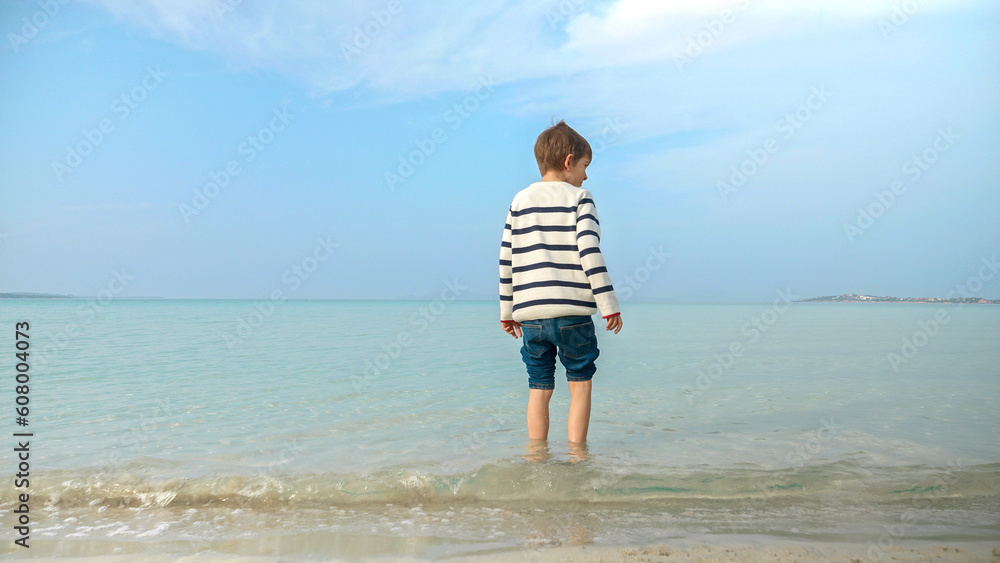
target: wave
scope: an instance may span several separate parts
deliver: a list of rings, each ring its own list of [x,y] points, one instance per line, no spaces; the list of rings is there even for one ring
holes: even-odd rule
[[[94,470],[45,470],[32,473],[31,502],[57,507],[237,507],[263,510],[291,507],[369,506],[433,504],[465,505],[489,502],[539,506],[569,503],[610,503],[757,500],[773,502],[830,501],[876,503],[912,503],[957,500],[964,502],[995,504],[1000,497],[1000,463],[965,466],[865,466],[848,460],[790,469],[774,470],[751,467],[678,467],[674,468],[606,467],[585,462],[533,463],[502,460],[465,472],[447,474],[398,468],[365,473],[303,473],[288,475],[248,474],[209,475],[192,478],[156,478],[132,472],[110,474]],[[2,495],[1,508],[9,509],[17,491],[9,481]]]

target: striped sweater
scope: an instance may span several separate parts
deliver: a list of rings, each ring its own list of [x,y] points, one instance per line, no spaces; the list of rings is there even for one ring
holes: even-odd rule
[[[499,289],[501,320],[527,321],[536,319],[593,314],[599,311],[605,319],[619,312],[619,305],[599,246],[600,230],[596,208],[590,192],[567,183],[543,181],[534,183],[516,194],[509,209],[503,233],[499,261]]]

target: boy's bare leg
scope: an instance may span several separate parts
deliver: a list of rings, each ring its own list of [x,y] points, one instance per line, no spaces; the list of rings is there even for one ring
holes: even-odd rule
[[[546,440],[530,440],[526,447],[527,453],[518,457],[520,457],[528,461],[540,462],[550,459],[551,455],[548,443]]]
[[[569,381],[568,385],[571,396],[568,417],[568,434],[569,442],[581,443],[586,442],[589,426],[591,407],[592,380],[588,381]]]
[[[569,442],[568,447],[570,457],[570,461],[576,462],[590,459],[588,448],[588,444],[585,442]]]
[[[527,420],[529,440],[547,440],[547,436],[549,428],[549,402],[554,390],[529,389],[529,398],[527,410]]]

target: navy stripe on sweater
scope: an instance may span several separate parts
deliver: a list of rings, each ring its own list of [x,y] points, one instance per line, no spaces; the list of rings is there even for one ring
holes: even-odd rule
[[[543,225],[534,225],[524,228],[511,230],[512,235],[524,234],[536,231],[563,231],[561,232],[575,231],[576,229],[575,225],[566,226],[561,226],[557,225],[553,226]]]
[[[516,273],[538,269],[543,268],[566,269],[569,270],[582,270],[582,266],[578,264],[567,264],[551,262],[540,262],[538,263],[515,267],[512,268],[512,273]]]
[[[528,307],[539,305],[572,305],[591,308],[596,308],[596,302],[583,301],[571,299],[550,298],[548,299],[539,299],[521,303],[514,304],[512,311]]]
[[[576,251],[578,247],[574,245],[559,245],[553,244],[540,243],[511,250],[513,254],[523,253],[541,249],[557,251]]]
[[[582,289],[590,289],[590,283],[556,280],[547,280],[545,281],[540,281],[527,283],[515,286],[513,286],[513,292],[540,287],[570,287]]]
[[[532,213],[551,213],[560,212],[565,213],[576,212],[577,208],[575,207],[559,207],[554,206],[550,207],[530,207],[518,211],[510,210],[511,216],[516,217]]]

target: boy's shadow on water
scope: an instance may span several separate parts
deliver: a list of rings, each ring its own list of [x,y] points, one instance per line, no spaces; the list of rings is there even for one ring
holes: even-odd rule
[[[592,545],[598,529],[604,524],[603,519],[589,510],[582,512],[575,510],[566,510],[565,506],[557,510],[547,504],[544,510],[526,512],[531,532],[525,536],[523,546],[529,550],[523,553],[528,561],[543,561],[544,548],[549,548],[561,545]],[[517,456],[528,462],[545,464],[549,462],[568,462],[573,463],[590,460],[594,457],[589,453],[586,443],[569,442],[569,460],[564,460],[553,453],[548,442],[544,440],[532,440],[525,447],[526,453]]]

